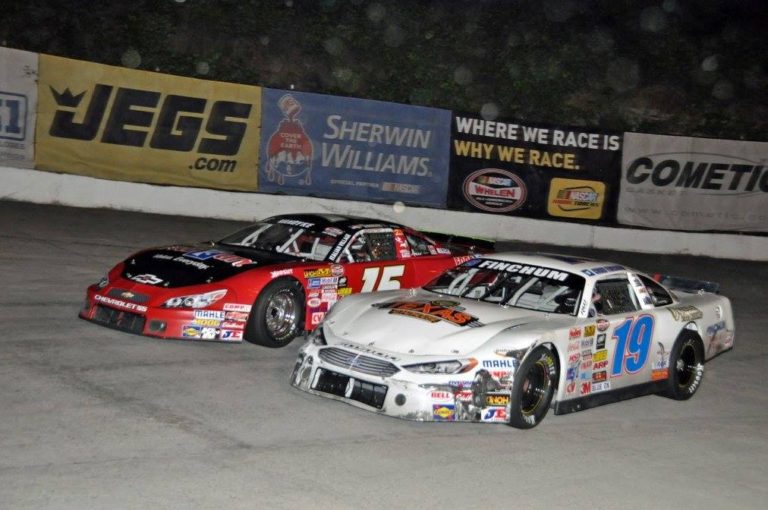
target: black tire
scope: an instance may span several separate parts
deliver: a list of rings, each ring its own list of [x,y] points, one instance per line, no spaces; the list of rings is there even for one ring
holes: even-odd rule
[[[533,428],[543,420],[549,409],[558,380],[558,366],[554,352],[543,346],[539,346],[525,358],[514,376],[509,417],[509,425],[516,428],[525,429]]]
[[[305,302],[302,287],[298,281],[287,279],[273,281],[264,288],[257,298],[250,314],[245,336],[249,342],[273,348],[277,348],[286,346],[303,331],[303,323]]]
[[[667,387],[663,393],[666,397],[677,400],[686,400],[692,397],[700,386],[704,371],[704,351],[702,343],[699,337],[691,333],[683,333],[678,338],[673,346],[669,360],[669,376],[667,380]]]

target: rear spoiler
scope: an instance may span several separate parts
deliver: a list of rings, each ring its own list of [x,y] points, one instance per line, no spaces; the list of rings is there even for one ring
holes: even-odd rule
[[[425,232],[423,233],[444,247],[450,249],[453,253],[462,252],[468,254],[480,254],[493,252],[495,248],[495,241],[479,238],[431,232]]]
[[[708,293],[719,294],[720,288],[719,283],[714,282],[667,275],[656,274],[652,277],[657,281],[671,290],[694,294],[704,292]]]

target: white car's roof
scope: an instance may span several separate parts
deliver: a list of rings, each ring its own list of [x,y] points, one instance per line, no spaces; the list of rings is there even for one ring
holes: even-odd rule
[[[484,254],[481,258],[534,266],[540,266],[576,274],[586,278],[597,276],[602,276],[614,273],[618,274],[624,272],[633,270],[620,264],[576,256],[544,253],[520,252],[503,252]]]

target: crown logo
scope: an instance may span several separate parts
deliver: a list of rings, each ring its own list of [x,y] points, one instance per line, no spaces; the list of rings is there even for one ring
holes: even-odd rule
[[[51,86],[50,88],[53,95],[54,99],[59,106],[67,107],[76,108],[78,107],[85,93],[85,91],[77,95],[73,95],[71,91],[67,87],[61,94],[57,91]]]

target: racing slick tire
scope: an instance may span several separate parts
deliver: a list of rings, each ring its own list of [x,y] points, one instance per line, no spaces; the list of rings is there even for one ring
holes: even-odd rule
[[[700,338],[692,333],[683,333],[678,337],[671,351],[669,361],[669,375],[666,388],[662,394],[667,397],[676,400],[686,400],[692,397],[700,386],[704,371],[704,349]]]
[[[303,291],[300,283],[290,279],[281,279],[272,282],[264,288],[256,300],[251,312],[246,330],[245,338],[249,342],[273,348],[278,348],[289,344],[303,330],[304,300]]]
[[[544,346],[538,346],[524,360],[515,374],[512,390],[508,425],[513,427],[523,429],[533,428],[543,420],[549,409],[558,380],[558,367],[554,352]]]

